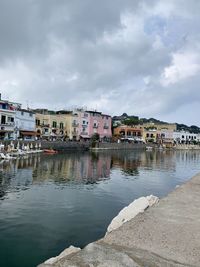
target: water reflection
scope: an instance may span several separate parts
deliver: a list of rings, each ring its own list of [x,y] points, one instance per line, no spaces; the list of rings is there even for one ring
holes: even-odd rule
[[[58,254],[65,248],[72,244],[81,247],[103,236],[110,221],[123,207],[135,199],[143,195],[153,194],[161,197],[165,195],[177,185],[185,181],[200,170],[200,153],[196,151],[158,151],[154,152],[136,151],[121,151],[105,152],[92,153],[72,153],[52,155],[36,155],[7,162],[0,162],[0,265],[4,267],[33,267],[48,258]]]
[[[121,173],[126,176],[134,176],[136,177],[140,175],[140,169],[147,170],[169,170],[175,172],[177,163],[184,162],[188,164],[200,160],[200,153],[197,151],[170,151],[138,152],[115,151],[107,153],[103,152],[84,153],[74,154],[76,153],[64,154],[60,154],[52,156],[46,155],[31,155],[26,158],[21,158],[11,161],[0,161],[0,197],[3,197],[9,188],[24,187],[23,190],[30,185],[36,183],[52,182],[59,183],[67,183],[71,182],[76,183],[94,184],[102,180],[109,179],[110,175],[112,169],[120,169]]]

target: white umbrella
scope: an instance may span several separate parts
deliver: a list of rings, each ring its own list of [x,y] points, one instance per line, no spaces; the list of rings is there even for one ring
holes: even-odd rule
[[[24,142],[22,145],[22,150],[26,149],[25,148]]]
[[[41,149],[41,143],[39,143],[38,148]]]
[[[17,147],[16,147],[18,151],[20,147],[19,141],[17,144]]]
[[[30,149],[33,149],[33,144],[31,143],[30,145]]]
[[[26,147],[26,150],[30,150],[29,142]]]

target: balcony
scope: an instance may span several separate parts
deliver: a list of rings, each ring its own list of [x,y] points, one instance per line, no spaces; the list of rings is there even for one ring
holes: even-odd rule
[[[50,124],[42,124],[39,126],[44,127],[50,127]]]
[[[88,135],[88,132],[81,132],[81,135]]]
[[[15,123],[0,123],[0,131],[8,132],[6,131],[10,132],[8,131],[14,131]]]
[[[97,129],[98,127],[98,125],[92,125],[94,126],[92,127]]]
[[[72,131],[72,135],[77,135],[78,133],[78,131]]]
[[[0,123],[1,128],[2,126],[7,127],[7,126],[10,127],[8,126],[13,127],[15,126],[15,123],[13,122],[9,122],[5,123]]]
[[[104,125],[104,129],[109,129],[109,126],[108,125]]]
[[[72,127],[78,127],[79,125],[80,124],[76,122],[72,122]]]

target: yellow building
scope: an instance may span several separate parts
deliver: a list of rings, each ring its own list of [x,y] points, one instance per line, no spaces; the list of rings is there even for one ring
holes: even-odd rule
[[[69,138],[71,140],[79,140],[80,136],[79,129],[80,114],[78,112],[72,111],[58,111],[58,116],[61,116],[65,122],[65,130],[67,138]]]
[[[79,130],[79,114],[75,112],[69,111],[59,111],[55,113],[51,114],[48,110],[40,110],[41,113],[36,113],[36,127],[37,137],[40,138],[50,140],[62,139],[79,140],[80,135]]]
[[[64,117],[64,116],[56,114],[44,114],[36,113],[36,127],[37,137],[49,140],[64,138],[66,134],[66,121]]]
[[[176,131],[177,127],[177,125],[175,124],[166,124],[149,123],[145,123],[142,125],[143,129],[143,139],[147,142],[159,142],[161,138],[161,135],[163,131],[172,132]]]

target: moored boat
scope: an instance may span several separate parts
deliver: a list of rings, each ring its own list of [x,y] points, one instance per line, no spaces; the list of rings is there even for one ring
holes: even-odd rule
[[[47,154],[57,154],[59,152],[53,149],[44,149],[43,152]]]

